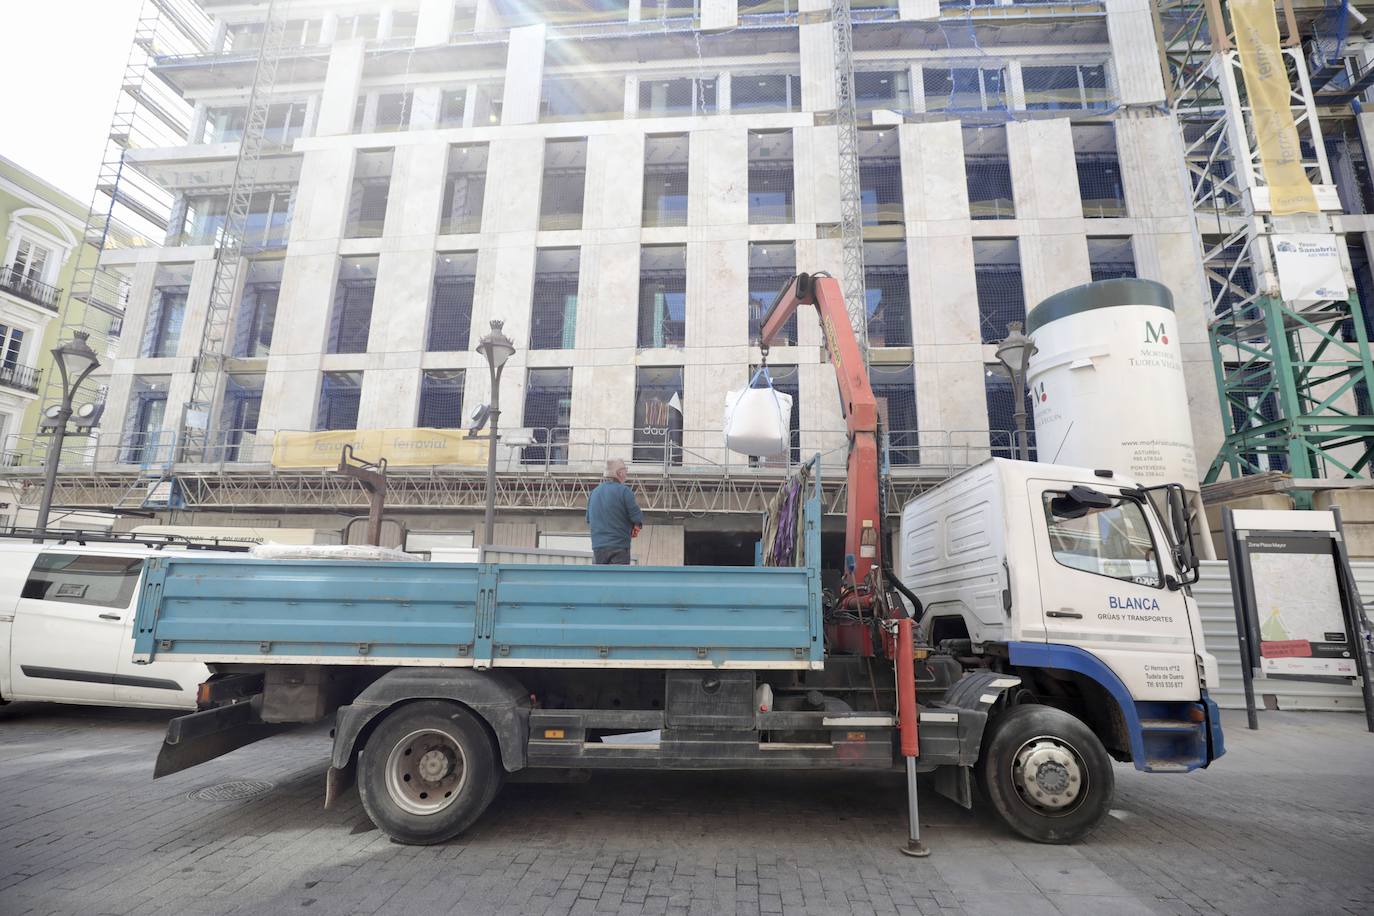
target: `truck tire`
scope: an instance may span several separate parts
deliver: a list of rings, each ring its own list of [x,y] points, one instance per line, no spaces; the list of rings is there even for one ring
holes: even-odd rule
[[[1111,761],[1099,739],[1082,721],[1061,710],[1044,705],[1029,704],[1014,707],[990,723],[977,766],[978,785],[1003,821],[1019,834],[1037,842],[1053,844],[1075,843],[1096,828],[1107,815],[1114,793],[1114,777]]]
[[[500,788],[503,772],[491,740],[480,719],[461,705],[443,700],[425,700],[401,705],[386,716],[368,738],[361,755],[358,785],[363,808],[375,825],[397,842],[415,845],[428,845],[446,842],[470,826],[486,809]]]

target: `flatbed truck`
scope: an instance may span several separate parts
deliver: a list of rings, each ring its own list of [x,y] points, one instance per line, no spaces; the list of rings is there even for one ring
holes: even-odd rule
[[[1225,753],[1218,713],[1205,688],[1217,678],[1188,586],[1198,574],[1183,493],[1178,485],[1147,490],[1108,471],[991,458],[925,493],[903,509],[896,571],[886,559],[876,407],[833,278],[800,275],[781,293],[764,323],[765,344],[800,304],[816,304],[840,384],[851,435],[844,587],[834,596],[822,588],[820,466],[814,458],[790,485],[799,488],[798,548],[789,566],[637,567],[164,557],[149,561],[136,610],[134,662],[170,657],[206,663],[215,674],[200,687],[198,712],[171,721],[154,775],[170,774],[301,723],[333,720],[333,750],[324,793],[328,805],[356,779],[364,808],[377,826],[402,843],[438,843],[459,834],[481,815],[509,774],[626,769],[906,769],[911,830],[904,850],[923,855],[915,806],[917,773],[930,773],[936,790],[967,807],[977,791],[1014,831],[1040,842],[1076,842],[1103,820],[1112,802],[1114,758],[1149,772],[1189,772]]]

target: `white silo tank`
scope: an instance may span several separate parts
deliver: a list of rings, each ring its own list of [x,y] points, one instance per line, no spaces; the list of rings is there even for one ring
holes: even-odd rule
[[[1038,347],[1028,364],[1027,380],[1031,389],[1039,461],[1115,470],[1145,485],[1179,483],[1192,492],[1198,490],[1198,477],[1176,316],[1169,288],[1150,280],[1127,278],[1100,281],[1062,291],[1041,302],[1028,314],[1027,333]]]

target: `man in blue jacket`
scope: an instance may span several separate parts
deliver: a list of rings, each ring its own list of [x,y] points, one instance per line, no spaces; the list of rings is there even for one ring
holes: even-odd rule
[[[593,550],[596,564],[629,565],[631,540],[642,528],[643,516],[630,488],[624,484],[627,474],[627,467],[622,459],[610,459],[606,467],[606,479],[590,494],[587,511],[587,519],[591,532]]]

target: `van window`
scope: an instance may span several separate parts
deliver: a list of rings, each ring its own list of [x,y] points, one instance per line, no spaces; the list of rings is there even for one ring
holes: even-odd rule
[[[1145,516],[1139,503],[1119,497],[1112,497],[1108,508],[1088,509],[1079,518],[1058,517],[1052,510],[1052,502],[1065,493],[1045,492],[1043,498],[1050,543],[1055,561],[1070,568],[1156,588],[1163,586],[1157,551]]]
[[[22,598],[124,609],[128,607],[139,578],[143,564],[142,558],[52,553],[38,555],[24,587]]]

